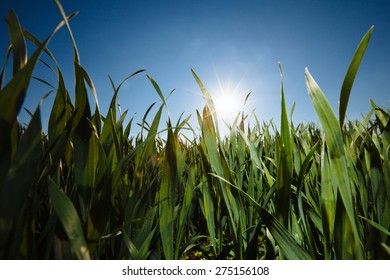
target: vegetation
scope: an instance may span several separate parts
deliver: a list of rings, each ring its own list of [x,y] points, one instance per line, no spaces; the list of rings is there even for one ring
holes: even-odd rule
[[[43,43],[21,26],[14,12],[10,11],[8,17],[10,42],[0,80],[0,259],[300,259],[389,259],[390,250],[390,111],[371,102],[373,108],[361,121],[345,122],[346,110],[353,82],[373,29],[369,30],[358,46],[341,87],[339,117],[335,116],[326,98],[307,69],[305,75],[309,94],[322,127],[311,124],[293,124],[284,99],[283,80],[281,84],[281,121],[279,131],[273,122],[258,122],[249,126],[244,110],[239,114],[226,137],[220,136],[212,99],[199,77],[192,71],[205,100],[204,110],[196,112],[201,133],[190,139],[183,136],[183,130],[191,129],[188,123],[190,117],[180,118],[175,123],[168,117],[164,131],[159,130],[163,110],[168,110],[168,103],[153,77],[147,76],[162,101],[150,123],[146,120],[154,104],[146,112],[138,132],[133,132],[132,119],[125,124],[127,112],[118,110],[118,94],[123,82],[143,71],[136,71],[117,86],[112,82],[113,95],[107,114],[102,116],[92,80],[80,63],[78,52],[68,22],[75,14],[66,16],[60,3],[56,1],[63,20]],[[56,93],[46,132],[42,128],[40,105],[35,109],[27,126],[20,125],[18,117],[37,63],[43,63],[55,73],[58,83],[51,86]],[[73,42],[75,89],[66,88],[61,69],[47,46],[56,32],[65,25]],[[12,77],[3,85],[7,62],[12,57]],[[31,56],[27,57],[26,39],[37,46]],[[50,58],[49,62],[39,61],[43,52]],[[87,100],[91,92],[95,102]]]

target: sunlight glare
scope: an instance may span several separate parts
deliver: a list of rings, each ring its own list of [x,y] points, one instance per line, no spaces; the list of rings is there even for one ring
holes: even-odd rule
[[[242,106],[243,100],[241,100],[241,97],[234,92],[228,91],[221,91],[218,95],[214,97],[214,103],[216,112],[219,119],[224,121],[228,123],[228,124],[232,124],[232,123],[238,114],[242,109]]]

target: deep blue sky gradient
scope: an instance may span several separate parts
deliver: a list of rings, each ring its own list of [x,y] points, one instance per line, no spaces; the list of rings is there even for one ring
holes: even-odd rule
[[[257,0],[223,1],[207,0],[156,1],[146,0],[81,1],[61,0],[67,14],[77,10],[79,14],[70,23],[80,53],[81,63],[95,83],[101,108],[105,114],[113,93],[108,78],[109,74],[116,84],[136,70],[143,69],[157,81],[165,95],[175,89],[168,102],[174,124],[183,111],[185,116],[192,114],[191,123],[196,126],[196,109],[202,110],[204,103],[190,69],[194,69],[212,94],[218,92],[220,86],[234,88],[243,95],[252,92],[247,109],[248,113],[254,109],[258,119],[279,121],[280,111],[280,79],[278,62],[282,63],[284,74],[284,84],[288,107],[297,102],[293,122],[318,122],[305,85],[304,70],[306,66],[327,96],[337,115],[339,93],[344,76],[358,43],[371,26],[376,26],[353,88],[347,113],[349,120],[358,118],[370,109],[369,98],[389,108],[390,70],[390,0],[372,0],[323,1],[315,0],[287,1]],[[10,8],[14,9],[22,25],[38,37],[43,40],[61,19],[54,1],[0,0],[0,16],[5,19]],[[119,95],[122,109],[128,109],[130,117],[137,112],[135,119],[140,121],[147,108],[154,102],[161,103],[144,72],[126,82]],[[72,64],[72,47],[66,29],[61,29],[48,46],[56,57],[64,74],[69,87],[73,87]],[[50,88],[33,81],[25,105],[29,110],[34,110],[40,99]],[[0,26],[0,55],[4,55],[9,42],[6,23],[2,22]],[[42,66],[38,66],[36,76],[55,83],[55,76]],[[48,118],[54,93],[43,104],[43,116]],[[20,118],[28,120],[26,114],[22,112]]]

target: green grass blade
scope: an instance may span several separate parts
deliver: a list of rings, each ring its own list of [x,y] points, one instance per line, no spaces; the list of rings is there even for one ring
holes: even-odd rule
[[[298,185],[300,188],[303,184],[303,181],[305,176],[308,171],[311,162],[312,162],[314,154],[316,151],[320,143],[318,140],[312,148],[311,148],[309,152],[306,156],[300,168],[300,171],[298,177]]]
[[[328,157],[324,146],[322,147],[321,158],[321,203],[320,201],[323,230],[325,241],[324,247],[325,253],[325,259],[332,259],[332,251],[334,239],[334,233],[336,214],[336,207],[337,197],[335,193],[335,189],[333,186],[332,178],[332,174]]]
[[[281,65],[280,64],[281,84],[281,130],[280,153],[280,157],[278,161],[278,170],[276,178],[276,194],[275,198],[276,212],[276,217],[287,230],[290,226],[291,193],[291,187],[293,163],[293,149],[290,126],[289,127],[288,114],[287,109],[285,101],[282,71]]]
[[[35,67],[43,50],[45,49],[47,44],[55,33],[61,27],[61,23],[57,27],[35,52],[31,56],[25,65],[12,78],[5,87],[0,90],[0,146],[4,152],[0,154],[0,189],[1,189],[11,160],[12,154],[16,148],[16,139],[14,129],[17,128],[17,122],[16,118],[21,108]]]
[[[381,243],[381,245],[386,253],[387,253],[390,258],[390,246],[386,245],[385,243]]]
[[[91,132],[89,121],[91,120],[91,115],[90,104],[88,98],[87,91],[85,83],[85,73],[82,68],[80,64],[74,63],[75,87],[75,109],[74,114],[75,114],[73,126],[77,134],[85,141],[88,139]]]
[[[262,220],[261,221],[266,225],[270,232],[277,242],[284,257],[288,259],[295,260],[311,260],[312,258],[294,239],[290,233],[283,226],[279,221],[258,204],[255,200],[242,190],[220,177],[216,175],[212,175],[224,180],[228,184],[247,200],[258,212]]]
[[[66,88],[64,79],[61,71],[58,69],[59,76],[57,93],[54,102],[53,107],[56,110],[52,110],[50,116],[48,126],[49,143],[52,144],[61,136],[64,130],[67,123],[71,117],[73,109],[73,106]]]
[[[22,29],[20,25],[17,17],[13,10],[11,10],[8,15],[8,24],[10,37],[11,41],[13,57],[13,77],[26,65],[27,61],[27,50],[25,41]]]
[[[180,210],[180,214],[177,226],[176,242],[175,251],[175,259],[177,259],[181,256],[179,254],[181,250],[181,244],[184,237],[186,233],[186,219],[188,218],[188,214],[193,203],[194,191],[193,189],[195,185],[195,176],[196,168],[194,162],[191,165],[189,173],[189,178],[187,183],[185,187],[184,195],[182,205]]]
[[[149,79],[153,86],[155,90],[159,96],[167,110],[168,110],[168,117],[169,115],[169,111],[168,106],[166,100],[166,99],[163,94],[159,86],[155,80],[149,75],[147,73],[147,78]]]
[[[51,178],[49,178],[48,183],[48,188],[50,197],[55,211],[60,220],[67,235],[70,241],[72,250],[75,255],[78,259],[90,259],[90,254],[88,250],[80,220],[76,210],[73,204],[66,194],[65,194]]]
[[[1,254],[5,252],[5,248],[12,234],[12,230],[15,224],[20,218],[20,214],[29,195],[31,195],[31,189],[37,184],[43,164],[42,130],[40,112],[40,107],[38,107],[34,114],[32,119],[26,131],[20,141],[18,146],[7,173],[7,176],[3,187],[0,191],[0,250]]]
[[[160,233],[165,257],[168,261],[174,258],[174,219],[175,197],[175,193],[177,188],[177,170],[176,147],[176,140],[173,134],[171,125],[169,120],[168,129],[168,137],[165,152],[165,156],[163,164],[163,169],[160,190],[159,206],[160,226]]]
[[[215,126],[217,137],[220,143],[220,137],[218,125],[217,113],[215,107],[214,103],[211,96],[206,88],[203,83],[197,75],[193,69],[191,69],[191,71],[198,85],[201,90],[203,97],[209,109],[209,113],[210,113],[215,124]]]
[[[3,83],[6,70],[8,60],[12,50],[12,46],[10,45],[9,45],[5,56],[2,69],[0,73],[0,91],[3,87]]]
[[[69,35],[71,39],[74,51],[74,60],[76,64],[78,64],[80,63],[80,59],[78,51],[74,37],[68,21],[68,17],[66,15],[62,5],[61,4],[59,0],[55,0],[55,2],[60,13],[67,28]]]
[[[352,249],[356,258],[363,258],[362,247],[355,214],[351,187],[344,148],[344,144],[341,129],[333,111],[328,101],[323,93],[307,69],[306,69],[305,73],[307,88],[313,104],[322,126],[324,132],[324,136],[327,148],[327,152],[329,156],[330,166],[333,178],[333,183],[336,187],[336,193],[339,192],[349,221],[352,232],[354,248]],[[345,230],[348,230],[349,226],[345,225]]]
[[[372,226],[374,227],[386,235],[390,237],[390,231],[385,228],[380,224],[375,222],[375,221],[369,219],[362,216],[359,216],[360,218],[368,223]]]
[[[202,184],[200,188],[202,195],[200,206],[203,210],[203,213],[206,220],[207,228],[210,237],[210,241],[213,248],[215,254],[217,254],[216,237],[216,231],[215,214],[216,210],[214,205],[213,194],[213,181],[211,177],[212,170],[209,162],[207,158],[207,153],[206,149],[203,144],[199,146],[199,152],[201,157],[202,169],[201,169],[207,180],[207,185],[206,183]],[[201,119],[199,112],[197,111],[198,118]]]
[[[344,79],[340,93],[339,104],[339,124],[341,128],[343,127],[346,114],[347,107],[349,99],[353,84],[359,68],[361,62],[371,37],[372,31],[373,33],[374,26],[372,26],[362,39],[353,57]]]

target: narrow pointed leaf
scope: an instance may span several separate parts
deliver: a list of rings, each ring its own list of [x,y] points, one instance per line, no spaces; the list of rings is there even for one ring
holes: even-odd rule
[[[374,26],[372,26],[362,39],[353,57],[347,72],[344,79],[340,93],[339,104],[339,123],[341,128],[343,127],[346,114],[347,107],[349,99],[353,84],[359,68],[361,62],[371,37],[372,31],[373,33]]]
[[[68,237],[71,243],[72,250],[78,259],[90,259],[90,255],[86,243],[80,220],[76,210],[74,206],[68,197],[57,185],[53,180],[49,178],[48,187],[50,198],[53,204],[54,209],[59,218]]]

